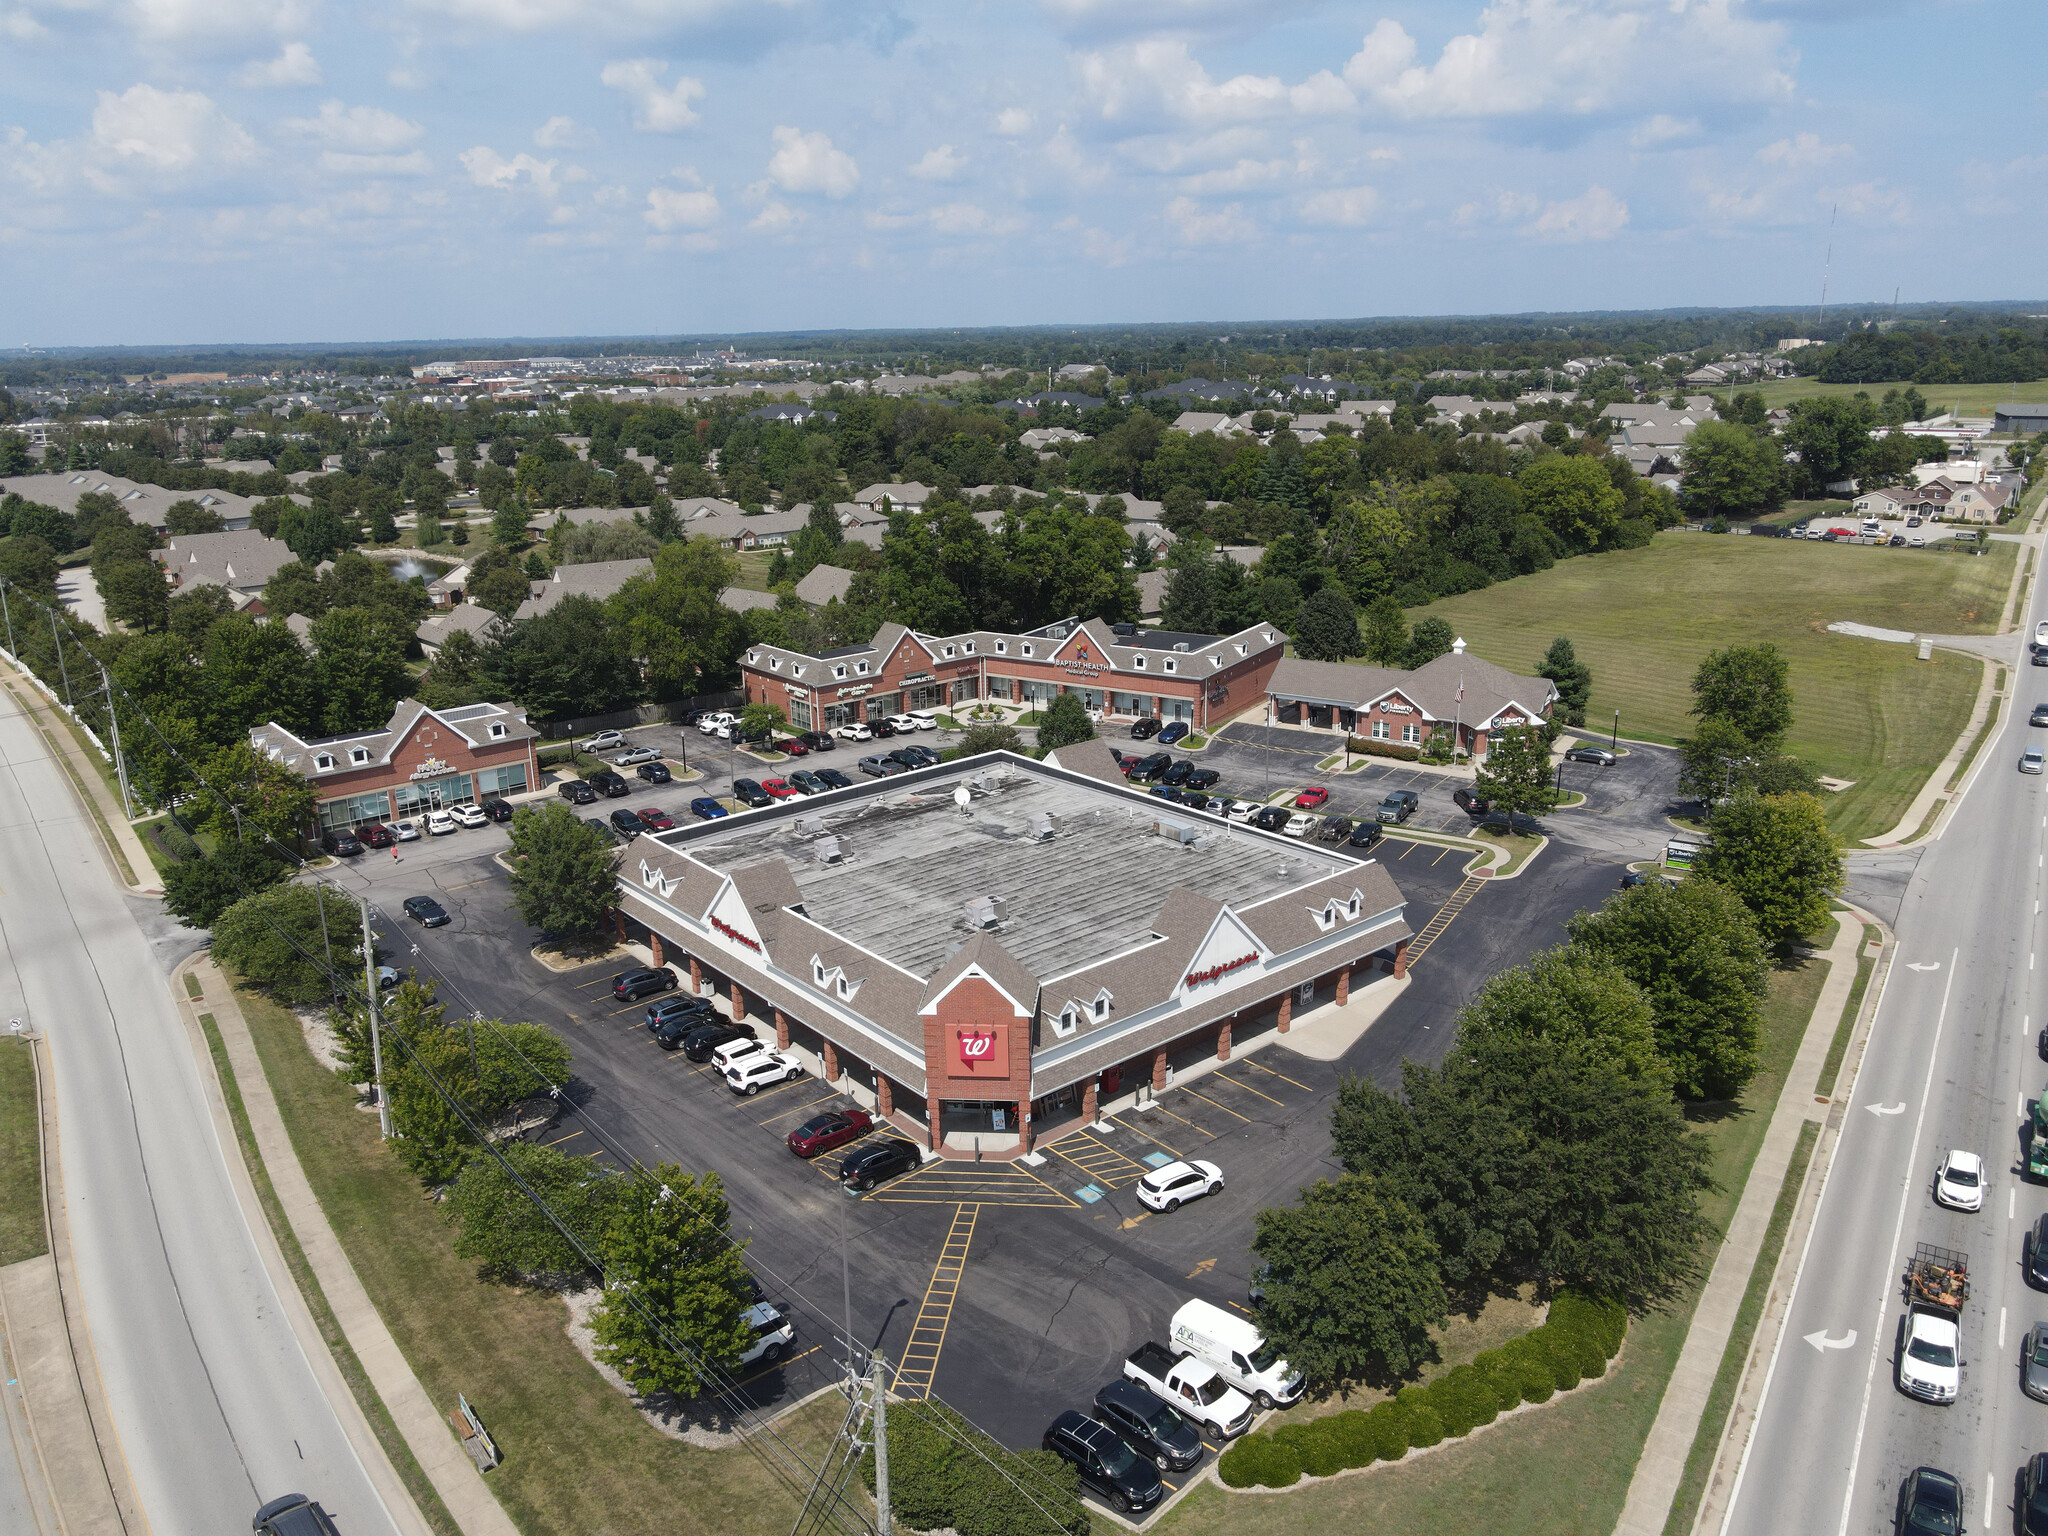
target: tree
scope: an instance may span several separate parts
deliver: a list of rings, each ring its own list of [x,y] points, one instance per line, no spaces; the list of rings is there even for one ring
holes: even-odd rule
[[[1511,831],[1515,815],[1532,816],[1554,808],[1555,780],[1540,728],[1533,726],[1516,726],[1491,732],[1485,762],[1477,770],[1475,787],[1478,794],[1507,815]]]
[[[1498,972],[1485,983],[1457,1019],[1459,1045],[1476,1047],[1492,1037],[1536,1038],[1583,1046],[1616,1063],[1630,1078],[1649,1078],[1669,1088],[1670,1076],[1657,1051],[1654,1011],[1648,997],[1611,958],[1589,949],[1568,945],[1537,954],[1527,964]]]
[[[1418,668],[1435,659],[1452,651],[1456,634],[1449,622],[1440,615],[1425,614],[1415,622],[1404,662],[1411,669]]]
[[[482,647],[482,674],[493,695],[523,703],[536,720],[560,719],[586,713],[609,713],[639,695],[639,679],[623,632],[611,622],[604,605],[589,596],[574,593],[540,614],[501,627]]]
[[[518,807],[510,827],[511,883],[516,906],[523,920],[548,935],[576,935],[595,931],[619,903],[611,844],[594,829],[584,824],[563,804]]]
[[[354,904],[325,885],[281,884],[242,898],[219,913],[213,925],[213,954],[220,963],[290,1006],[305,1006],[331,1002],[338,987],[360,982],[363,971],[359,912]]]
[[[1020,734],[1012,726],[990,723],[969,725],[961,737],[957,753],[963,757],[996,751],[1006,751],[1022,755],[1026,750]]]
[[[1767,643],[1729,647],[1710,653],[1700,664],[1691,682],[1695,702],[1689,713],[1704,721],[1717,718],[1727,721],[1754,750],[1776,751],[1793,720],[1793,700],[1787,660],[1774,644]]]
[[[1684,475],[1681,498],[1687,512],[1698,517],[1748,516],[1777,503],[1780,497],[1783,466],[1781,454],[1773,442],[1746,427],[1729,422],[1709,420],[1692,429],[1681,452]]]
[[[259,834],[291,849],[311,822],[319,795],[301,774],[256,752],[245,734],[229,741],[207,758],[201,772],[211,792],[201,792],[191,807],[201,827],[223,843],[232,838],[256,839]]]
[[[1794,945],[1819,932],[1828,919],[1830,902],[1844,885],[1843,845],[1828,826],[1824,807],[1813,794],[1758,795],[1744,792],[1718,808],[1713,819],[1713,841],[1694,858],[1694,874],[1722,882],[1739,897],[1755,919],[1763,941],[1777,954],[1788,955]]]
[[[457,629],[450,632],[442,642],[433,659],[419,679],[416,695],[421,702],[438,709],[478,702],[482,700],[481,646],[472,632]]]
[[[280,859],[240,841],[231,840],[221,843],[214,853],[181,860],[163,870],[164,907],[188,927],[209,929],[226,909],[245,896],[274,887],[285,879],[289,869]]]
[[[94,571],[108,619],[145,632],[164,630],[168,621],[169,588],[162,569],[147,559],[119,561],[103,569],[96,567]]]
[[[731,675],[744,634],[742,617],[723,605],[722,594],[737,576],[737,563],[729,551],[701,536],[663,544],[653,556],[653,570],[633,578],[608,601],[607,610],[617,626],[620,655],[645,658],[648,682],[658,697],[675,697],[698,693]],[[592,704],[591,710],[616,706]]]
[[[171,535],[188,535],[221,532],[224,526],[220,515],[193,499],[181,498],[166,509],[165,527]]]
[[[515,496],[508,496],[494,509],[491,521],[493,536],[499,543],[508,547],[525,543],[529,535],[529,516],[523,501]]]
[[[310,566],[316,566],[350,547],[354,541],[354,533],[348,522],[329,507],[317,503],[308,509],[294,505],[279,518],[277,537],[289,547],[296,558]]]
[[[1592,685],[1592,676],[1589,668],[1579,661],[1570,638],[1559,637],[1548,647],[1537,674],[1551,681],[1557,689],[1566,724],[1575,727],[1583,726]]]
[[[1750,743],[1736,725],[1721,716],[1704,718],[1692,735],[1679,741],[1680,770],[1677,784],[1682,792],[1693,796],[1711,813],[1714,806],[1739,791],[1749,780],[1755,764]]]
[[[1572,551],[1600,549],[1613,536],[1625,508],[1624,494],[1615,488],[1600,460],[1581,454],[1550,454],[1534,460],[1515,477],[1526,508]]]
[[[468,600],[495,613],[501,618],[509,620],[515,612],[531,595],[531,578],[517,565],[498,565],[481,572],[473,570],[466,594]]]
[[[561,1286],[579,1286],[592,1267],[584,1252],[599,1254],[620,1199],[632,1188],[630,1180],[588,1159],[527,1142],[509,1141],[500,1146],[500,1157],[473,1157],[448,1191],[445,1213],[458,1227],[456,1255],[477,1262],[485,1277],[514,1283],[537,1280]],[[573,1245],[534,1201],[537,1195],[581,1242]]]
[[[1068,691],[1056,697],[1041,716],[1037,734],[1037,744],[1041,756],[1058,748],[1094,738],[1096,732],[1079,695]]]
[[[398,700],[405,696],[410,680],[404,653],[409,636],[402,628],[367,608],[335,608],[315,619],[310,632],[315,654],[312,665],[313,696],[318,705],[323,729],[334,735],[380,727],[388,721]]]
[[[294,613],[314,619],[328,610],[329,594],[321,585],[319,575],[310,564],[294,559],[280,566],[263,590],[263,602],[269,616],[276,621]]]
[[[701,1180],[666,1162],[648,1171],[617,1204],[605,1244],[607,1284],[592,1321],[598,1359],[617,1370],[643,1394],[661,1392],[689,1395],[716,1388],[716,1376],[733,1368],[752,1335],[742,1316],[751,1289],[741,1255],[744,1245],[728,1237],[729,1210],[718,1175],[708,1172]]]
[[[1384,1193],[1369,1174],[1346,1173],[1334,1181],[1320,1179],[1300,1191],[1296,1206],[1265,1209],[1256,1214],[1252,1249],[1263,1262],[1261,1329],[1295,1367],[1321,1387],[1401,1377],[1433,1357],[1430,1330],[1444,1322],[1448,1310],[1435,1244],[1419,1214],[1403,1202]]]
[[[18,534],[0,539],[0,576],[17,587],[47,599],[54,597],[59,565],[56,550],[44,539],[38,536]]]
[[[309,720],[312,684],[311,660],[289,627],[272,619],[259,622],[249,615],[229,613],[217,619],[206,632],[200,652],[203,662],[198,672],[203,716],[214,739],[231,742],[244,735],[250,727],[273,720],[293,728],[312,728]]]
[[[782,706],[763,701],[746,704],[741,710],[740,719],[742,734],[752,739],[788,729],[788,717]]]
[[[1732,889],[1697,874],[1677,885],[1655,880],[1615,894],[1596,913],[1579,912],[1566,926],[1574,946],[1609,958],[1645,995],[1653,1012],[1656,1049],[1672,1073],[1676,1092],[1690,1099],[1732,1100],[1755,1074],[1757,1043],[1768,973],[1765,948],[1754,918]]]
[[[1296,653],[1307,660],[1342,661],[1361,652],[1362,645],[1357,614],[1349,595],[1339,584],[1331,583],[1320,588],[1302,603],[1294,637]],[[1400,623],[1398,608],[1394,618]]]
[[[1382,593],[1367,604],[1358,627],[1360,635],[1360,654],[1375,666],[1398,667],[1404,663],[1410,641],[1409,626],[1398,601],[1389,594]]]

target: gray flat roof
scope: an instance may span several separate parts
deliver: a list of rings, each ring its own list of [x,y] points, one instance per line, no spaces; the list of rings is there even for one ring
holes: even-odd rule
[[[1006,949],[1035,974],[1045,977],[1102,960],[1142,939],[1171,890],[1183,886],[1239,909],[1356,866],[1361,861],[1335,849],[1253,831],[1115,786],[1089,781],[1005,754],[971,759],[658,836],[709,866],[726,872],[776,854],[786,860],[812,919],[920,977],[930,976],[970,935],[963,904],[980,896],[1007,902],[1008,918],[996,931]],[[1196,829],[1197,842],[1186,846],[1153,831],[1161,819]],[[819,864],[813,847],[820,835],[838,838],[844,862]],[[1048,842],[1027,835],[1033,817],[1049,813],[1057,830]],[[952,798],[958,784],[975,780],[970,811],[964,816]]]

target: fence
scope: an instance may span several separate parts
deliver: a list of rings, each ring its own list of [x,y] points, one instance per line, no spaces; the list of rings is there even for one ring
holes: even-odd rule
[[[645,704],[607,713],[548,721],[541,725],[544,740],[583,735],[600,730],[622,728],[656,722],[678,723],[692,711],[703,709],[737,709],[745,704],[745,694],[738,689],[679,699]]]

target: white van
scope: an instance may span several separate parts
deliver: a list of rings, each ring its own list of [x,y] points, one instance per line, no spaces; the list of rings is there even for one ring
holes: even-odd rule
[[[1184,1304],[1172,1318],[1171,1343],[1175,1349],[1192,1355],[1213,1367],[1223,1379],[1253,1398],[1260,1410],[1295,1401],[1303,1391],[1303,1377],[1292,1369],[1252,1323],[1205,1301],[1195,1300]]]

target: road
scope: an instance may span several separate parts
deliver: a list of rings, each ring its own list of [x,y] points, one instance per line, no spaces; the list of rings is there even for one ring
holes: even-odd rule
[[[380,1502],[287,1319],[236,1199],[197,1063],[131,899],[115,886],[71,786],[11,694],[0,690],[0,818],[0,1018],[20,1018],[49,1037],[58,1107],[66,1208],[92,1349],[135,1489],[154,1532],[244,1531],[257,1504],[282,1492],[306,1491],[332,1512],[345,1536],[385,1536],[399,1529]]]
[[[1734,1536],[1787,1532],[1860,1533],[1889,1529],[1902,1479],[1917,1465],[1937,1466],[1963,1481],[1970,1531],[2010,1530],[2015,1475],[2030,1453],[2048,1448],[2048,1410],[2021,1395],[2016,1366],[2028,1325],[2048,1317],[2048,1298],[2030,1292],[2019,1271],[2022,1234],[2048,1206],[2048,1189],[2022,1180],[2022,1124],[2043,1077],[2034,1036],[2048,1020],[2048,954],[2039,917],[2048,851],[2048,781],[2014,771],[2022,748],[2043,738],[2020,718],[2009,721],[1980,756],[1976,776],[1949,824],[1909,872],[1897,910],[1898,955],[1876,1012],[1868,1047],[1797,1279],[1789,1316],[1724,1530]],[[1974,1290],[1962,1321],[1964,1376],[1959,1402],[1942,1408],[1909,1399],[1894,1385],[1905,1265],[1916,1241],[1967,1251]],[[1982,1212],[1966,1215],[1935,1206],[1930,1193],[1934,1165],[1950,1146],[1985,1155],[1990,1183]],[[2014,715],[2048,695],[2021,673]]]

